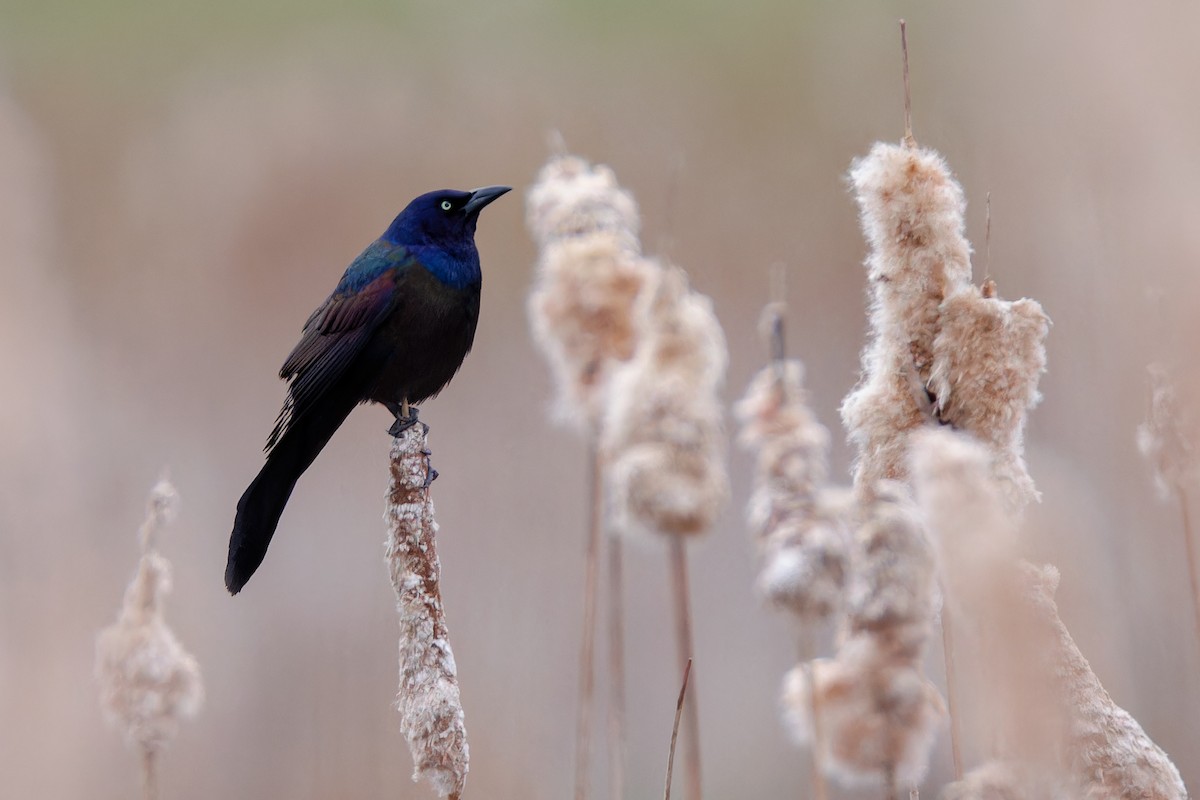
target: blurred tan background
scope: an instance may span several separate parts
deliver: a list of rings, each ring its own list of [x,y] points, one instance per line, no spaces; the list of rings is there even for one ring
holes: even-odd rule
[[[275,373],[307,316],[351,260],[413,195],[434,188],[510,183],[519,189],[484,214],[478,237],[485,268],[484,308],[475,350],[451,387],[422,411],[432,430],[445,595],[473,755],[468,797],[562,799],[571,790],[585,480],[582,443],[547,423],[550,377],[528,338],[524,302],[535,254],[523,227],[523,193],[547,153],[547,131],[559,129],[573,151],[611,165],[642,204],[646,250],[669,253],[714,300],[732,351],[726,398],[736,399],[764,356],[754,328],[773,261],[788,264],[791,350],[806,361],[815,408],[834,432],[836,468],[850,463],[835,408],[855,380],[864,330],[862,244],[843,175],[853,157],[902,133],[897,18],[909,19],[916,138],[944,153],[964,184],[982,277],[985,192],[992,192],[991,272],[1004,296],[1038,298],[1054,320],[1043,400],[1028,430],[1030,469],[1046,497],[1031,519],[1039,554],[1061,567],[1063,617],[1110,692],[1175,759],[1189,785],[1200,785],[1200,644],[1194,640],[1177,505],[1158,502],[1133,440],[1146,406],[1146,362],[1172,356],[1193,368],[1200,247],[1199,7],[1195,3],[679,2],[351,2],[6,0],[0,11],[0,796],[116,799],[137,793],[135,758],[101,720],[91,672],[95,631],[112,622],[138,553],[135,533],[148,489],[166,466],[183,497],[182,516],[163,544],[177,577],[167,617],[205,672],[208,702],[164,758],[164,798],[432,797],[410,781],[411,763],[390,704],[396,688],[396,618],[382,557],[387,412],[358,410],[298,486],[265,565],[241,597],[227,597],[221,579],[235,501],[261,464],[260,447],[284,394]],[[732,451],[733,502],[716,530],[691,551],[707,797],[806,797],[806,756],[788,743],[777,720],[776,695],[795,648],[787,620],[762,610],[753,594],[754,552],[741,524],[750,460]],[[659,795],[676,689],[663,549],[647,544],[628,553],[629,798]],[[931,797],[951,770],[943,733],[925,791]]]

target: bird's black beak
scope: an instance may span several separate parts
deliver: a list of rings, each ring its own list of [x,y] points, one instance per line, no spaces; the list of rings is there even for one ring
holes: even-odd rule
[[[481,209],[504,194],[510,191],[512,187],[499,185],[480,188],[472,191],[470,198],[463,208],[467,216],[477,214]]]

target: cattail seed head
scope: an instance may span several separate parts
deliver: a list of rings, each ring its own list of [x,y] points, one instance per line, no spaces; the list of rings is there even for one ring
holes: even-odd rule
[[[617,246],[636,254],[640,252],[638,237],[640,224],[639,210],[632,194],[620,187],[612,170],[604,165],[591,165],[584,159],[575,156],[563,155],[551,159],[542,169],[527,198],[527,223],[538,247],[544,247],[563,241],[603,232],[613,235]]]
[[[868,783],[918,784],[926,773],[934,737],[946,711],[936,688],[922,676],[918,666],[880,647],[880,642],[872,636],[856,636],[845,642],[835,659],[817,659],[811,663],[811,684],[803,666],[796,667],[786,675],[783,700],[785,721],[797,742],[807,745],[813,741],[810,709],[814,707],[811,691],[817,694],[815,706],[821,714],[820,761],[833,776],[850,786]]]
[[[942,157],[932,150],[877,143],[867,156],[853,163],[849,176],[860,208],[862,228],[870,249],[867,262],[870,291],[870,340],[862,355],[863,374],[858,386],[846,397],[841,410],[851,441],[858,447],[854,483],[859,492],[868,494],[878,479],[906,479],[909,432],[934,420],[972,433],[991,448],[994,468],[1011,506],[1018,509],[1038,495],[1023,462],[1023,435],[1026,413],[1038,401],[1037,382],[1045,367],[1044,343],[1050,321],[1034,300],[1010,302],[997,298],[994,282],[986,282],[983,291],[971,283],[970,246],[964,235],[965,196]]]
[[[847,620],[850,634],[867,634],[887,642],[887,648],[895,651],[896,656],[919,661],[930,636],[937,603],[934,555],[906,486],[893,482],[882,482],[875,487],[872,500],[863,511],[863,519],[854,535],[856,567],[850,586]]]
[[[927,383],[933,367],[933,342],[938,330],[938,306],[950,293],[971,284],[970,246],[964,235],[965,197],[942,157],[933,150],[876,143],[866,157],[854,161],[849,175],[860,209],[861,225],[871,251],[866,262],[872,294],[870,313],[875,336],[888,339],[915,367],[922,384]]]
[[[1083,796],[1089,800],[1137,798],[1147,800],[1186,800],[1188,795],[1178,770],[1163,750],[1154,743],[1131,715],[1113,701],[1074,642],[1059,616],[1054,597],[1060,578],[1055,567],[1024,564],[1026,598],[1050,635],[1051,647],[1042,651],[1049,674],[1055,677],[1056,695],[1069,722],[1066,727],[1065,756],[1066,765]]]
[[[968,431],[988,446],[993,456],[991,467],[1009,505],[1015,510],[1040,497],[1024,464],[1023,435],[1027,411],[1040,401],[1037,385],[1046,363],[1045,340],[1051,323],[1038,303],[1027,298],[1013,302],[983,297],[973,286],[948,297],[941,306],[940,329],[934,343],[935,366],[928,385],[936,400],[939,418],[960,430]]]
[[[697,534],[710,527],[728,494],[728,479],[723,461],[722,408],[718,395],[728,357],[723,334],[708,298],[690,290],[683,270],[664,267],[653,290],[646,332],[633,359],[614,375],[601,444],[610,462],[611,495],[620,530],[649,530],[678,535]]]
[[[582,430],[598,426],[608,398],[608,383],[615,368],[633,357],[643,328],[645,289],[655,278],[658,266],[640,255],[638,210],[632,196],[618,186],[611,170],[569,155],[552,159],[542,170],[527,198],[527,222],[540,251],[536,282],[527,302],[534,339],[550,363],[557,387],[556,416]]]
[[[100,687],[101,707],[110,723],[122,730],[130,744],[149,754],[159,753],[178,732],[181,721],[195,715],[203,704],[204,692],[198,663],[182,646],[165,621],[163,614],[164,599],[171,589],[170,563],[153,549],[159,531],[173,516],[177,503],[177,494],[169,482],[162,480],[153,489],[140,535],[144,550],[134,577],[127,588],[117,622],[100,633],[96,643],[95,675]]]
[[[803,368],[798,360],[769,364],[754,377],[734,412],[743,423],[738,442],[757,451],[754,486],[748,512],[751,531],[759,539],[763,561],[757,588],[770,604],[793,611],[801,619],[812,622],[826,619],[838,609],[849,566],[849,544],[844,522],[845,497],[827,485],[829,434],[808,407],[802,382]]]

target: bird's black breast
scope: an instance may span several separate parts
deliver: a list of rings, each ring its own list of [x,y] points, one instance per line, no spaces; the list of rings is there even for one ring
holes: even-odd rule
[[[456,373],[473,343],[480,308],[480,284],[476,283],[458,289],[442,283],[422,267],[415,266],[406,270],[400,279],[394,307],[372,337],[370,357],[379,358],[384,364],[377,382],[366,399],[382,403],[408,401],[415,404],[438,393]]]

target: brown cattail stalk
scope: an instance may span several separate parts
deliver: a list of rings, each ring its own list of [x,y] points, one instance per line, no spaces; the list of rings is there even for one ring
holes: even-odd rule
[[[153,487],[148,504],[146,518],[139,532],[142,553],[135,576],[127,588],[117,622],[99,634],[96,644],[95,674],[100,687],[101,706],[110,723],[122,729],[128,742],[139,750],[143,800],[158,799],[158,757],[177,733],[181,721],[197,714],[205,696],[198,663],[180,644],[163,617],[164,600],[171,587],[170,563],[157,552],[157,541],[162,529],[173,520],[177,512],[178,494],[165,478]]]
[[[911,105],[911,94],[909,72],[909,58],[907,42],[907,28],[905,19],[900,19],[899,24],[901,36],[902,56],[904,115],[904,133],[903,144],[907,147],[915,147],[916,143],[913,135]]]
[[[603,471],[599,451],[593,440],[589,446],[589,473],[588,520],[585,544],[585,565],[583,634],[580,645],[580,684],[578,706],[575,759],[575,800],[585,800],[588,794],[590,771],[590,739],[595,691],[595,651],[597,620],[599,556],[603,523]]]
[[[469,768],[469,754],[455,662],[450,645],[440,590],[440,566],[436,545],[437,526],[429,487],[436,474],[430,466],[426,425],[417,423],[393,439],[390,455],[390,478],[385,516],[388,532],[385,557],[396,596],[400,623],[398,708],[401,718],[401,729],[409,745],[414,764],[413,781],[425,778],[442,797],[460,798]]]
[[[619,187],[612,171],[560,152],[545,165],[527,199],[527,223],[540,251],[537,278],[528,306],[534,338],[551,364],[556,384],[555,416],[587,434],[593,472],[586,549],[584,613],[576,755],[575,800],[586,799],[589,774],[591,718],[594,692],[594,658],[604,478],[598,444],[613,372],[633,357],[641,332],[646,286],[654,279],[659,267],[640,255],[638,209],[631,195]],[[624,710],[623,617],[621,603],[621,551],[618,543],[609,540],[608,568],[610,689],[609,716],[610,783],[614,798],[623,796]]]
[[[943,652],[947,689],[947,702],[950,721],[953,771],[955,780],[961,780],[964,774],[963,769],[961,721],[961,712],[957,694],[957,675],[953,631],[953,620],[949,608],[943,607],[940,614],[941,623]]]
[[[624,626],[623,587],[623,559],[621,537],[613,535],[607,538],[608,560],[607,564],[609,609],[608,614],[608,647],[610,680],[608,710],[608,745],[610,757],[610,797],[614,800],[624,800],[625,718]]]
[[[694,658],[694,652],[685,543],[681,537],[673,535],[670,539],[670,564],[672,604],[674,615],[678,663],[689,674]],[[687,709],[684,717],[685,767],[688,781],[687,785],[688,797],[697,800],[701,797],[701,780],[699,723],[695,701]]]

